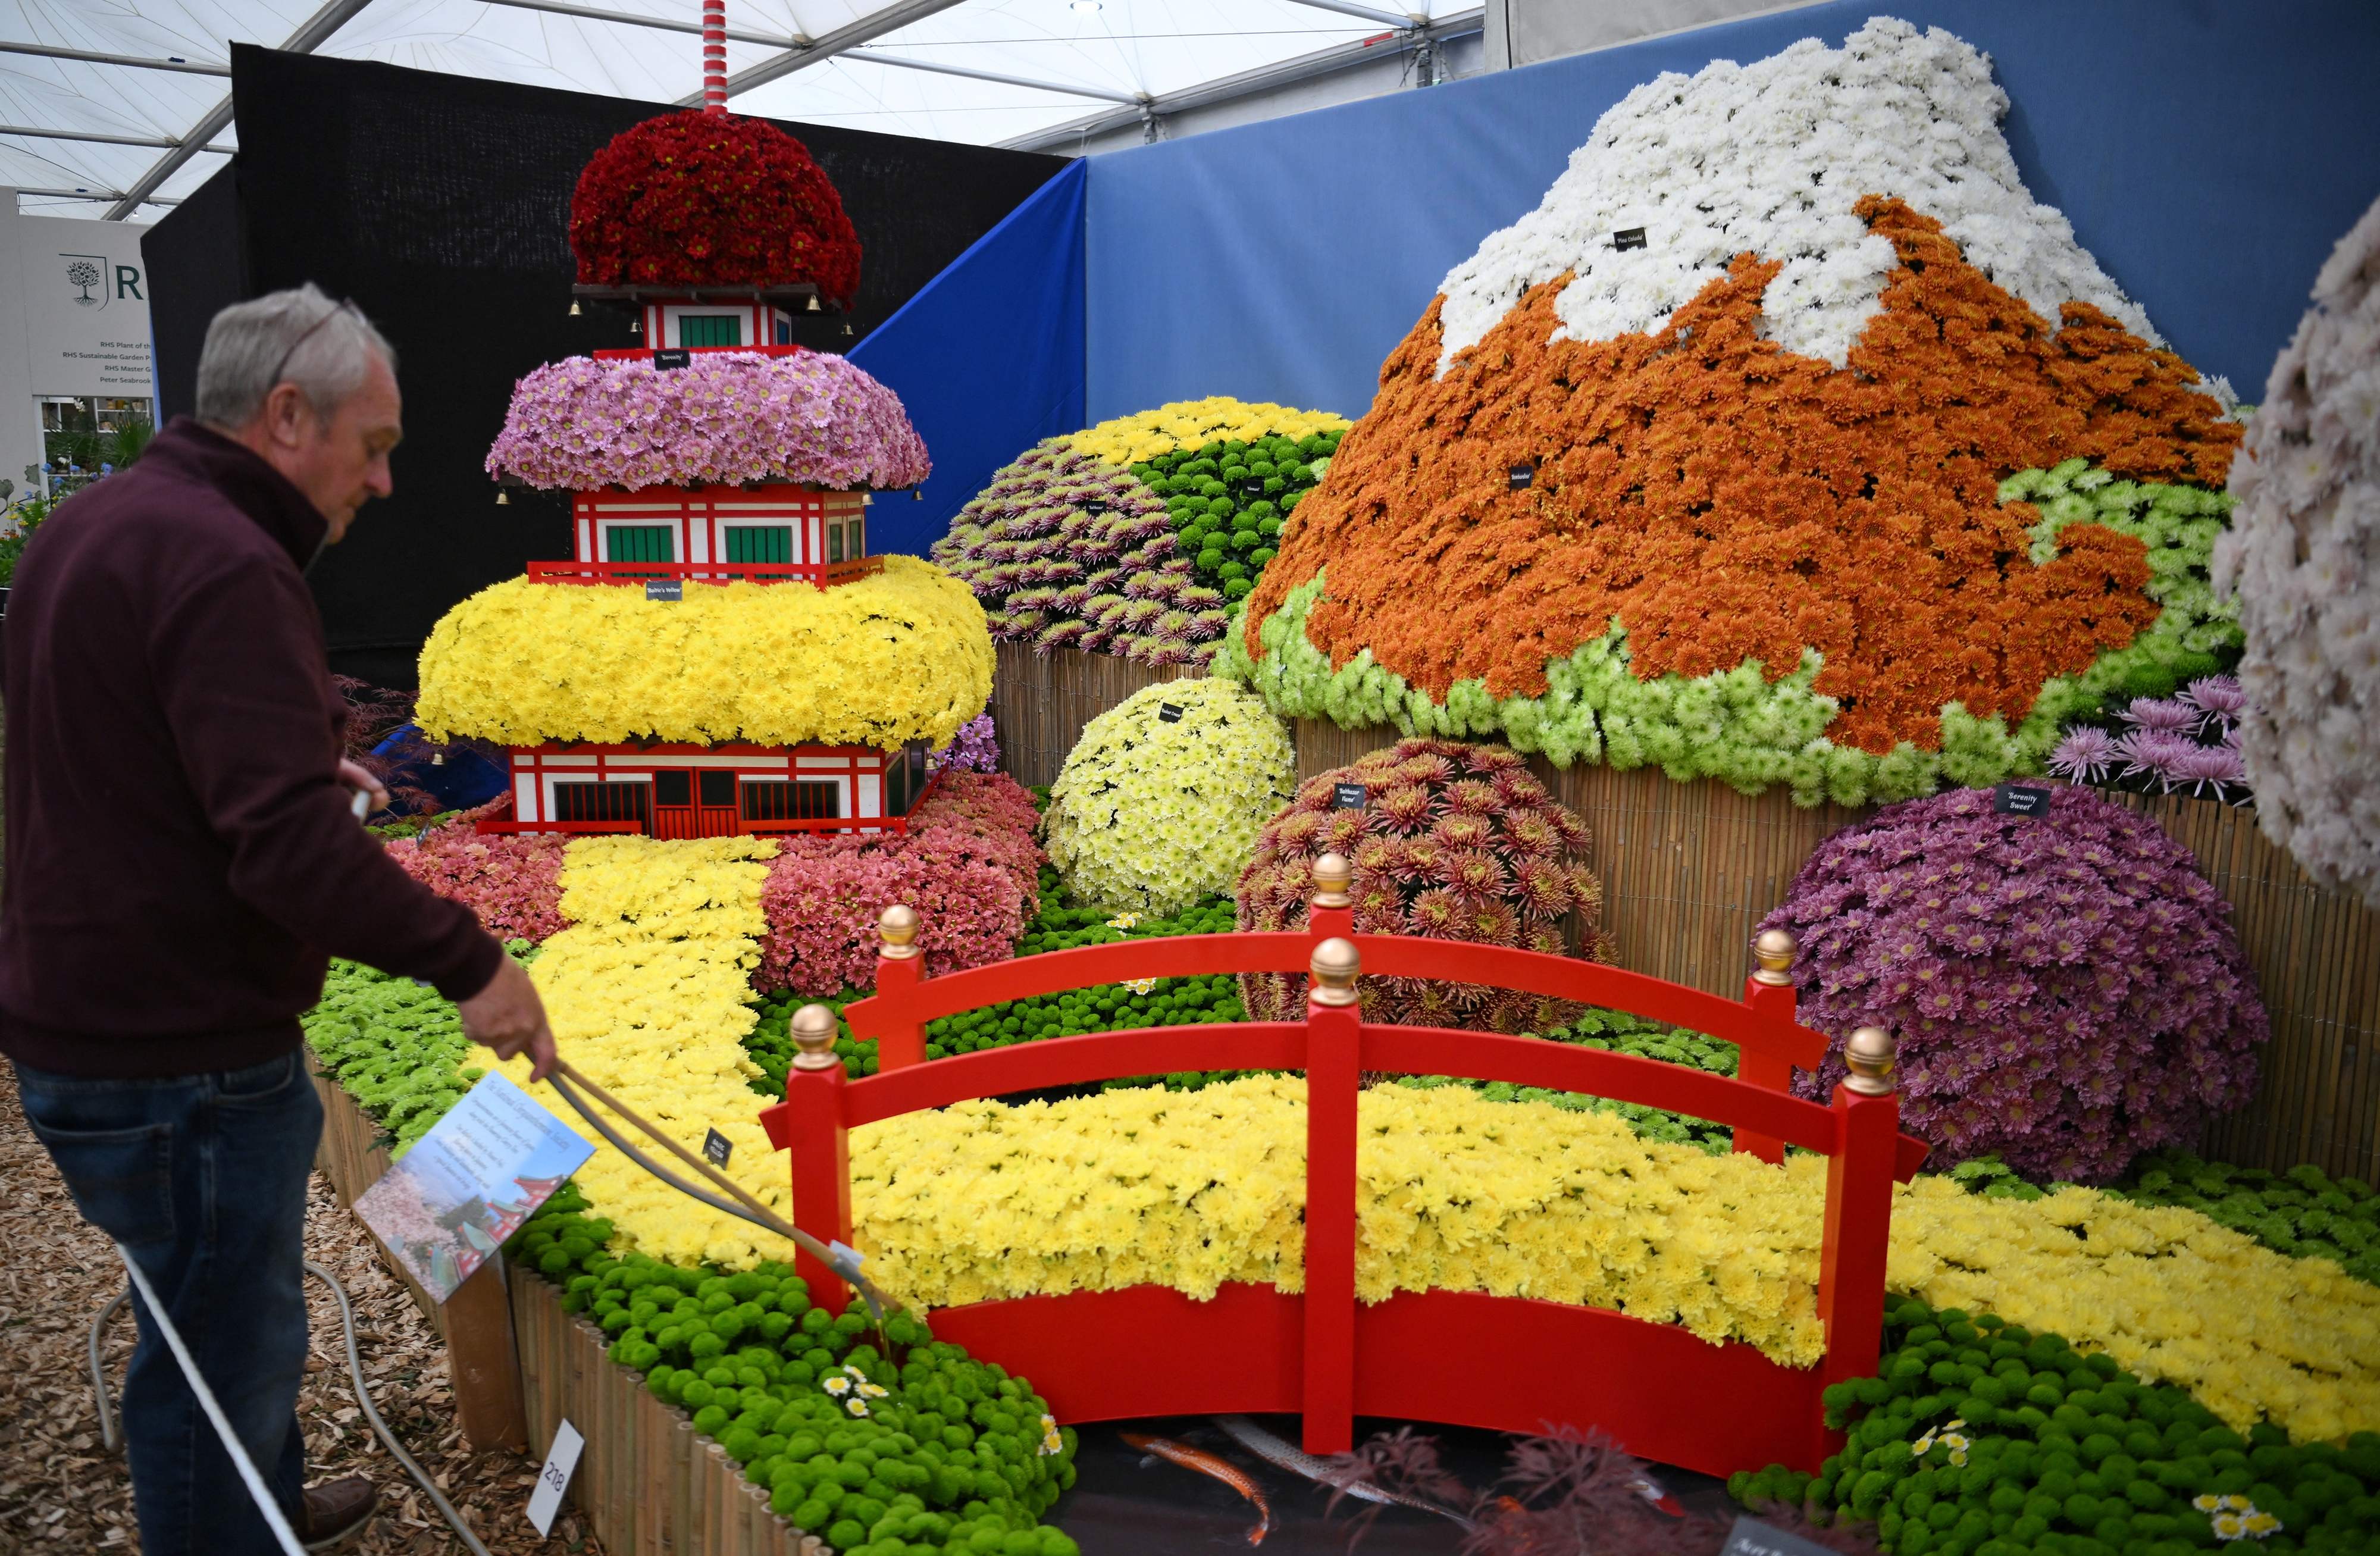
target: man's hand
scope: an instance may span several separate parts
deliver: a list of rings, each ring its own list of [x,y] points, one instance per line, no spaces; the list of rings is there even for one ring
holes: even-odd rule
[[[502,958],[496,974],[480,992],[460,1003],[457,1007],[467,1038],[493,1049],[499,1057],[509,1060],[526,1051],[532,1061],[532,1082],[544,1079],[556,1064],[555,1046],[540,997],[526,970],[508,954]]]
[[[381,781],[368,770],[350,759],[341,758],[337,766],[337,778],[341,785],[353,792],[362,792],[370,797],[370,814],[387,808],[390,803],[390,796]]]

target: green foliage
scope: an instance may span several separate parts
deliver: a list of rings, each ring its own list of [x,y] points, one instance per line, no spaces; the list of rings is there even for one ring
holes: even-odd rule
[[[352,1097],[364,1112],[394,1135],[398,1157],[467,1092],[484,1072],[462,1064],[470,1052],[455,1005],[428,986],[336,958],[330,965],[321,1003],[300,1019],[307,1043],[326,1073]],[[505,949],[525,965],[534,959],[535,948],[527,941],[514,941]]]
[[[1588,1010],[1568,1027],[1552,1028],[1540,1035],[1548,1039],[1676,1064],[1730,1077],[1737,1074],[1737,1045],[1619,1011]],[[1666,1111],[1604,1098],[1530,1087],[1448,1076],[1405,1076],[1402,1084],[1425,1088],[1448,1085],[1472,1087],[1492,1100],[1540,1101],[1569,1111],[1609,1112],[1621,1117],[1637,1136],[1653,1140],[1694,1146],[1708,1154],[1722,1154],[1731,1148],[1732,1126]]]
[[[2138,1159],[2126,1180],[2110,1192],[2143,1204],[2179,1206],[2193,1210],[2286,1256],[2331,1258],[2358,1279],[2380,1284],[2380,1195],[2358,1178],[2332,1178],[2310,1163],[2281,1173],[2206,1161],[2185,1150],[2164,1150]]]
[[[1321,479],[1318,466],[1334,454],[1342,434],[1330,431],[1294,440],[1284,437],[1220,442],[1160,456],[1132,468],[1135,475],[1163,501],[1176,529],[1179,553],[1196,560],[1197,581],[1234,600],[1245,597],[1273,556],[1285,517]],[[1261,491],[1250,491],[1250,481],[1260,483]]]
[[[2000,501],[2039,503],[2043,517],[2031,531],[2036,562],[2054,554],[2058,529],[2077,522],[2099,523],[2146,543],[2159,619],[2128,648],[2103,655],[2081,675],[2050,678],[2017,728],[1998,715],[1978,720],[1955,701],[1942,709],[1940,749],[1926,752],[1905,741],[1881,757],[1827,738],[1837,704],[1813,688],[1823,663],[1815,650],[1775,680],[1758,661],[1693,679],[1671,673],[1647,682],[1633,674],[1626,631],[1617,618],[1566,657],[1548,662],[1544,696],[1496,699],[1480,680],[1458,682],[1437,700],[1361,651],[1338,668],[1306,638],[1305,624],[1324,590],[1327,571],[1297,588],[1257,628],[1261,655],[1251,660],[1236,620],[1217,651],[1211,674],[1249,683],[1282,717],[1326,718],[1348,729],[1391,725],[1409,735],[1466,739],[1498,737],[1561,766],[1600,762],[1623,770],[1657,764],[1676,782],[1711,777],[1750,795],[1786,785],[1798,805],[1883,803],[1929,794],[1946,784],[1974,787],[2040,772],[2063,726],[2138,695],[2166,696],[2189,678],[2222,668],[2240,642],[2235,609],[2214,599],[2206,565],[2232,499],[2197,488],[2118,480],[2079,459],[2048,469],[2020,472],[2000,485]]]
[[[2032,1200],[2043,1197],[2047,1191],[2022,1178],[1995,1153],[1961,1161],[1948,1172],[1948,1176],[1969,1191],[1987,1197]]]
[[[2242,1495],[2281,1525],[2253,1548],[2262,1552],[2365,1552],[2380,1542],[2380,1436],[2359,1432],[2344,1445],[2292,1442],[2284,1431],[2262,1422],[2242,1439],[2179,1387],[2144,1384],[2104,1355],[2083,1355],[2055,1333],[2034,1333],[1997,1318],[1903,1300],[1888,1307],[1885,1349],[1876,1376],[1832,1385],[1825,1392],[1828,1424],[1848,1428],[1848,1442],[1812,1478],[1776,1465],[1730,1477],[1730,1491],[1752,1507],[1798,1501],[1817,1520],[1873,1520],[1879,1544],[1904,1556],[2180,1556],[2218,1543],[2208,1514],[2192,1505],[2201,1496]]]
[[[1075,1477],[1076,1432],[1057,1427],[1030,1383],[934,1337],[925,1321],[896,1310],[877,1329],[856,1298],[839,1317],[812,1305],[806,1282],[780,1262],[741,1271],[668,1265],[636,1253],[615,1258],[604,1249],[614,1231],[570,1184],[518,1230],[507,1249],[564,1290],[563,1307],[585,1315],[611,1336],[610,1359],[638,1374],[659,1400],[686,1411],[770,1496],[771,1509],[839,1550],[882,1556],[922,1550],[1015,1550],[1026,1556],[1080,1556],[1073,1539],[1037,1522]]]
[[[8,517],[15,520],[18,527],[15,532],[0,537],[0,588],[11,586],[14,570],[30,538],[55,507],[52,500],[35,497],[16,504],[8,510]]]

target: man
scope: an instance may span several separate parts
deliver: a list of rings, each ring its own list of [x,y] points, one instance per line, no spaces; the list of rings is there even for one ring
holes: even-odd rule
[[[212,321],[198,372],[196,419],[176,418],[135,465],[72,497],[36,534],[19,561],[6,622],[6,877],[0,894],[0,1048],[15,1064],[24,1108],[85,1217],[138,1259],[247,1449],[310,1549],[323,1549],[364,1526],[377,1494],[361,1477],[303,1489],[303,1440],[293,1409],[309,1347],[301,1269],[304,1209],[322,1112],[302,1055],[298,1016],[318,1001],[329,954],[424,979],[458,1003],[466,1032],[507,1056],[528,1050],[541,1076],[554,1054],[541,1005],[526,975],[464,909],[408,878],[356,823],[352,794],[386,795],[342,752],[343,705],[328,675],[321,624],[301,575],[322,546],[340,541],[368,498],[388,494],[401,408],[392,348],[359,313],[308,286],[227,308]],[[148,1556],[237,1556],[279,1549],[145,1308],[122,1403],[142,1548]]]

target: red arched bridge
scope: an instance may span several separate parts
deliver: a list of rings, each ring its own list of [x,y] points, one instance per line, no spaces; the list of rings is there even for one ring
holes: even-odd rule
[[[1791,1072],[1820,1064],[1828,1039],[1795,1022],[1790,939],[1771,931],[1740,1002],[1574,957],[1460,942],[1354,932],[1344,861],[1325,857],[1305,930],[1148,938],[1031,956],[928,979],[910,910],[886,910],[876,993],[844,1011],[855,1035],[878,1041],[880,1074],[854,1081],[831,1051],[832,1026],[803,1032],[784,1100],[761,1116],[773,1142],[790,1151],[795,1224],[825,1243],[851,1241],[847,1135],[874,1121],[979,1098],[1192,1068],[1304,1071],[1308,1084],[1304,1293],[1230,1283],[1206,1302],[1155,1285],[980,1302],[934,1313],[935,1332],[1031,1378],[1063,1421],[1219,1413],[1298,1413],[1309,1453],[1345,1452],[1356,1415],[1406,1417],[1514,1431],[1599,1427],[1641,1456],[1718,1474],[1778,1462],[1813,1471],[1840,1440],[1823,1426],[1822,1388],[1872,1373],[1878,1360],[1893,1185],[1921,1166],[1927,1148],[1898,1131],[1889,1036],[1864,1029],[1852,1046],[1856,1068],[1826,1106],[1790,1095]],[[1814,1368],[1787,1368],[1744,1343],[1710,1343],[1680,1328],[1592,1307],[1446,1290],[1402,1292],[1366,1305],[1355,1298],[1357,1094],[1364,1074],[1463,1076],[1621,1100],[1733,1125],[1734,1148],[1775,1163],[1791,1144],[1828,1157],[1818,1307],[1827,1351]],[[985,1005],[1127,979],[1217,974],[1311,974],[1304,1021],[1191,1025],[1047,1039],[923,1063],[927,1022]],[[1491,985],[1684,1026],[1739,1045],[1738,1077],[1524,1036],[1366,1023],[1355,995],[1359,973]],[[803,1254],[798,1269],[822,1299],[839,1307],[847,1288],[827,1266]]]

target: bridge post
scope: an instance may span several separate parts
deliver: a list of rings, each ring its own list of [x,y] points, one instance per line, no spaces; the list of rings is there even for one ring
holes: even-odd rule
[[[925,1026],[912,1015],[915,991],[925,976],[922,950],[916,942],[922,928],[921,916],[905,905],[896,904],[884,908],[878,922],[880,941],[875,999],[884,1003],[889,1017],[878,1036],[878,1066],[880,1074],[921,1064],[925,1056]]]
[[[1334,851],[1322,854],[1312,865],[1312,877],[1315,888],[1309,906],[1308,935],[1316,944],[1334,937],[1352,937],[1354,932],[1350,892],[1354,868],[1350,858]]]
[[[1781,1031],[1793,1026],[1796,998],[1790,970],[1799,950],[1793,935],[1780,927],[1763,931],[1752,943],[1758,966],[1745,980],[1743,1002],[1767,1024],[1774,1022]],[[1791,1066],[1788,1060],[1742,1050],[1739,1058],[1738,1079],[1780,1094],[1791,1092]],[[1774,1164],[1783,1161],[1783,1141],[1741,1127],[1734,1132],[1733,1149]]]
[[[829,1006],[814,1003],[800,1007],[791,1019],[791,1034],[797,1052],[788,1074],[783,1141],[791,1153],[791,1185],[795,1224],[821,1242],[848,1244],[851,1236],[847,1130],[844,1121],[845,1070],[833,1050],[837,1020]],[[849,1295],[843,1279],[808,1252],[799,1252],[795,1262],[814,1304],[838,1313]]]
[[[1899,1146],[1895,1039],[1882,1027],[1864,1027],[1853,1030],[1845,1049],[1851,1074],[1838,1086],[1833,1100],[1837,1140],[1829,1160],[1817,1308],[1827,1335],[1827,1352],[1820,1368],[1824,1386],[1873,1374],[1879,1359],[1893,1193]],[[1839,1447],[1840,1434],[1828,1432],[1821,1422],[1812,1424],[1821,1438],[1812,1455],[1814,1461]]]
[[[1354,1363],[1357,1108],[1362,1021],[1356,989],[1361,956],[1351,940],[1334,937],[1315,947],[1309,965],[1306,1060],[1308,1124],[1303,1311],[1303,1443],[1307,1453],[1342,1453],[1352,1447]]]

